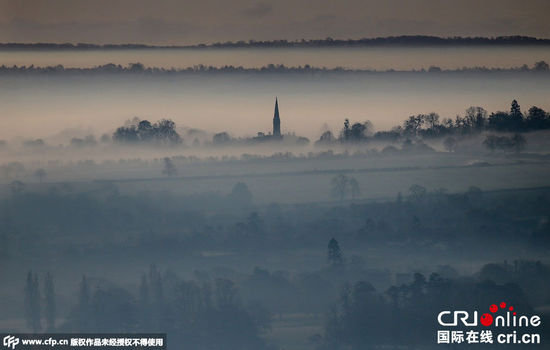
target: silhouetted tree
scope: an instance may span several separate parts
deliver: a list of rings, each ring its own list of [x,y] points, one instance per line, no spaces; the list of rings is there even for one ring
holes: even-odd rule
[[[44,282],[44,314],[46,322],[46,331],[52,331],[55,329],[56,313],[56,308],[55,291],[53,279],[52,275],[48,272],[45,277]]]
[[[418,116],[411,116],[406,120],[405,121],[403,125],[403,130],[406,135],[414,136],[418,135],[419,131],[421,130],[422,124],[422,119],[421,115],[416,115]]]
[[[28,271],[24,294],[25,296],[25,317],[28,327],[35,333],[41,330],[41,309],[40,294],[38,276],[30,271]]]
[[[350,123],[349,119],[346,118],[344,122],[344,125],[340,136],[341,140],[342,140],[346,141],[350,139],[351,133]]]
[[[158,122],[154,124],[153,128],[155,129],[155,133],[160,141],[168,145],[173,145],[178,144],[182,141],[180,136],[175,129],[175,124],[172,120],[168,119],[163,119]]]
[[[164,159],[163,157],[164,166],[162,172],[164,175],[169,176],[173,176],[177,175],[178,171],[173,162],[171,158],[167,157],[165,157]]]
[[[515,126],[516,126],[520,127],[523,120],[523,115],[521,111],[520,105],[518,104],[517,100],[513,100],[511,104],[510,115],[511,118]]]
[[[487,121],[487,111],[481,107],[472,107],[467,108],[465,115],[465,127],[471,131],[475,130],[480,131],[484,129],[486,125]]]
[[[334,142],[334,137],[331,131],[330,130],[326,130],[328,131],[323,132],[318,141],[316,141],[316,144],[322,145],[325,144],[330,144]]]
[[[550,68],[549,64],[544,61],[539,61],[535,63],[533,69],[537,71],[543,71],[545,72],[550,70]]]
[[[127,143],[138,142],[139,140],[138,131],[136,127],[137,126],[131,126],[125,127],[121,127],[117,128],[112,137],[113,141],[120,143]]]
[[[90,290],[86,276],[83,276],[81,280],[79,285],[78,296],[78,301],[75,318],[75,325],[77,329],[81,332],[91,331],[92,321],[91,323],[92,306]]]
[[[242,182],[238,182],[240,183],[235,184],[231,192],[228,196],[229,199],[234,203],[240,204],[242,206],[249,206],[252,202],[252,198],[253,198],[252,194],[249,190],[247,185]]]
[[[40,168],[35,171],[34,176],[38,178],[40,183],[42,183],[43,180],[47,175],[46,171],[42,168]]]
[[[339,199],[341,201],[343,201],[348,191],[349,181],[348,177],[342,174],[340,174],[332,179],[331,182],[331,187],[332,185],[331,192],[332,196]]]
[[[141,279],[139,290],[139,300],[138,300],[140,307],[141,314],[140,315],[140,325],[142,329],[149,329],[151,326],[151,310],[150,297],[149,284],[147,279],[147,275],[143,272]]]
[[[329,241],[328,245],[327,258],[329,262],[332,266],[338,266],[342,264],[343,262],[343,258],[341,250],[338,241],[333,238]]]
[[[349,139],[356,142],[361,140],[365,137],[366,127],[364,124],[360,123],[354,123],[351,128]]]
[[[231,138],[227,132],[220,132],[222,133],[218,133],[213,136],[212,142],[217,145],[221,145],[229,143],[231,140]]]
[[[139,136],[142,141],[150,141],[154,139],[155,137],[155,128],[154,130],[152,123],[147,120],[143,120],[138,123],[137,128],[137,132]]]
[[[530,130],[537,130],[546,129],[550,128],[550,118],[549,114],[542,109],[534,106],[529,109],[528,114],[526,118],[526,128]]]

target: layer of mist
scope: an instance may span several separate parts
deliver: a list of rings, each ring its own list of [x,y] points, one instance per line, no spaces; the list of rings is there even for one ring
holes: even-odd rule
[[[545,348],[550,318],[550,112],[548,57],[530,52],[521,63],[497,59],[504,66],[538,62],[534,68],[370,72],[274,69],[232,72],[202,69],[173,73],[131,68],[117,72],[22,68],[27,61],[4,51],[19,67],[0,69],[0,111],[4,127],[0,129],[0,332],[78,332],[167,333],[169,347],[216,350],[436,348],[437,314],[443,310],[484,311],[503,301],[520,315],[541,316],[542,326],[521,327],[520,332],[540,335],[543,343],[532,347]],[[91,51],[71,62],[79,67],[101,64],[104,51]],[[54,65],[77,58],[79,51],[48,58]],[[163,67],[160,50],[151,62]],[[489,62],[502,53],[495,48],[487,58]],[[139,61],[147,64],[147,54],[141,51]]]

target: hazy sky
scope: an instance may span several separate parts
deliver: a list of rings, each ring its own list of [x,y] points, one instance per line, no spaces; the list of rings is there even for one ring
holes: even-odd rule
[[[550,34],[550,21],[546,18],[550,10],[550,1],[544,0],[323,0],[143,0],[0,0],[0,42],[76,42],[109,43],[186,44],[220,41],[319,38],[354,38],[409,34],[420,34],[446,36],[471,36],[526,35],[549,38]]]

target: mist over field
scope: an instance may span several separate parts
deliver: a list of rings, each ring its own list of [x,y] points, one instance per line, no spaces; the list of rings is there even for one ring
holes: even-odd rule
[[[0,332],[167,333],[169,348],[200,349],[436,349],[437,313],[450,309],[486,312],[492,304],[504,301],[522,315],[540,315],[543,325],[521,328],[522,333],[540,334],[543,343],[528,346],[543,349],[549,338],[550,306],[550,84],[550,52],[547,47],[448,47],[444,50],[427,47],[385,48],[333,48],[80,50],[0,50],[0,196]]]
[[[516,98],[524,105],[535,105],[548,110],[550,106],[546,97],[550,87],[547,73],[505,71],[480,74],[465,72],[422,73],[418,72],[363,73],[359,74],[333,72],[308,74],[230,73],[187,75],[182,74],[151,76],[147,74],[115,75],[104,74],[59,76],[55,74],[5,74],[0,85],[0,101],[10,128],[0,129],[0,139],[29,138],[43,138],[55,144],[68,141],[74,134],[92,133],[99,137],[104,133],[112,133],[115,128],[133,117],[155,120],[170,117],[178,126],[214,132],[226,131],[236,137],[253,136],[259,131],[266,132],[270,130],[273,104],[276,96],[280,98],[284,133],[292,132],[314,139],[327,127],[336,132],[345,118],[361,121],[370,120],[377,130],[389,129],[413,114],[436,112],[443,117],[454,118],[470,106],[481,106],[490,111],[506,110],[511,100]]]

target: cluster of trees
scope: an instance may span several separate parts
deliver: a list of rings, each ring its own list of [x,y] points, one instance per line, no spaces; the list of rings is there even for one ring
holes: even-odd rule
[[[312,338],[318,342],[318,349],[361,349],[393,346],[412,347],[432,345],[438,329],[436,318],[440,311],[447,310],[451,304],[454,309],[465,310],[471,312],[475,310],[485,310],[496,301],[504,300],[525,315],[532,315],[534,311],[522,288],[516,283],[497,284],[493,280],[467,279],[450,279],[433,272],[427,279],[422,273],[415,273],[412,282],[394,286],[382,292],[378,292],[369,281],[360,281],[346,285],[342,288],[340,300],[337,307],[331,310],[327,320],[323,337]],[[537,277],[548,276],[548,268],[539,263],[541,270],[547,270],[539,273]],[[524,329],[525,333],[530,331],[539,332],[541,327]]]
[[[112,138],[114,142],[121,143],[148,143],[160,145],[173,145],[180,144],[182,140],[176,129],[175,123],[169,119],[163,119],[155,123],[152,123],[147,120],[141,120],[135,118],[126,125],[118,128],[114,133]]]
[[[342,202],[346,197],[350,196],[352,200],[360,195],[360,187],[358,181],[354,177],[343,175],[345,174],[340,174],[331,180],[331,196],[338,199]]]

